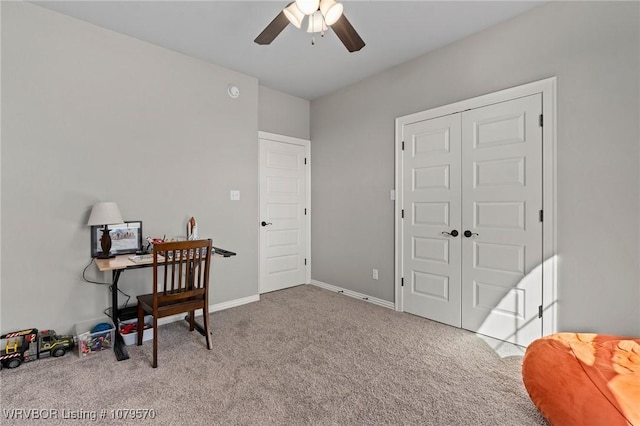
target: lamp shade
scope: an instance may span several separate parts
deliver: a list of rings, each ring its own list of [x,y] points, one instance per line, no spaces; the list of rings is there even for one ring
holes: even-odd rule
[[[283,13],[292,24],[298,28],[301,28],[302,23],[305,16],[299,9],[294,2],[283,9]]]
[[[87,225],[90,226],[99,226],[104,225],[124,223],[120,210],[115,202],[101,202],[94,205],[91,212]]]
[[[321,0],[320,5],[320,9],[325,19],[326,24],[330,26],[334,24],[341,16],[343,12],[343,5],[332,0]]]
[[[306,15],[310,15],[314,13],[318,10],[319,4],[319,0],[296,0],[295,2],[298,8],[302,13]]]

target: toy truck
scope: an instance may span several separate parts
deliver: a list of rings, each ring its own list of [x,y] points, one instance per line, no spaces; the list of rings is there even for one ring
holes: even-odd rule
[[[43,330],[39,331],[35,328],[4,334],[0,336],[0,340],[7,340],[0,352],[0,367],[15,368],[24,362],[28,362],[51,356],[58,357],[65,355],[67,351],[72,349],[74,345],[74,341],[73,336],[67,336],[57,335],[54,330]]]

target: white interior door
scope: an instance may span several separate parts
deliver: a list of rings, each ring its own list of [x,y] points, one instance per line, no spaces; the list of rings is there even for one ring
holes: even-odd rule
[[[462,251],[462,328],[525,346],[542,334],[542,325],[538,315],[538,307],[542,305],[542,223],[540,217],[542,206],[542,128],[539,121],[542,110],[542,96],[538,94],[462,112],[462,138],[464,145],[462,151],[463,232]]]
[[[454,326],[461,327],[461,239],[460,235],[461,205],[461,173],[460,169],[461,129],[460,113],[405,125],[404,169],[403,173],[404,225],[403,251],[404,289],[403,307],[405,311]]]
[[[262,133],[259,139],[260,151],[260,274],[259,292],[264,293],[306,283],[309,269],[308,254],[309,249],[308,164],[308,141],[274,135],[270,137]]]
[[[542,305],[542,225],[539,216],[542,206],[542,129],[538,121],[542,111],[541,95],[537,94],[426,120],[403,124],[402,135],[405,145],[402,155],[402,202],[404,217],[402,224],[402,305],[404,310],[438,321],[525,346],[542,335],[542,323],[538,317],[538,307]]]

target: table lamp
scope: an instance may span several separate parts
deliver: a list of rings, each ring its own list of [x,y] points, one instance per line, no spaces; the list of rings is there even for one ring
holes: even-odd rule
[[[114,255],[110,255],[111,246],[112,244],[110,235],[108,225],[124,223],[120,210],[115,202],[101,202],[94,205],[91,212],[87,225],[90,226],[104,226],[102,232],[101,243],[102,253],[96,257],[103,259],[115,257]]]

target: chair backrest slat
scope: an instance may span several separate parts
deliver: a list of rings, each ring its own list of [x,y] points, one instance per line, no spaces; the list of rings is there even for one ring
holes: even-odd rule
[[[182,298],[188,298],[208,293],[208,287],[212,244],[211,240],[195,240],[154,244],[154,303],[157,307],[158,300],[174,300]],[[158,273],[159,268],[164,270],[162,274]]]

